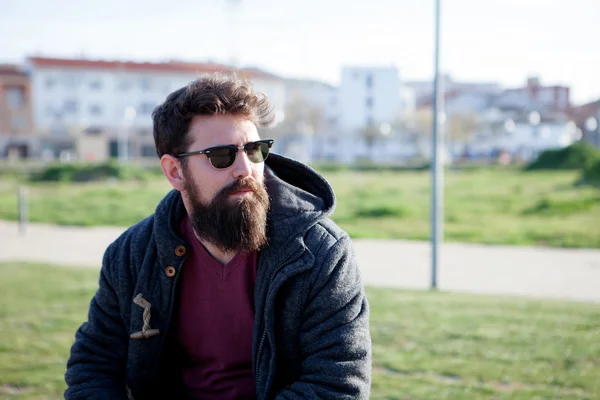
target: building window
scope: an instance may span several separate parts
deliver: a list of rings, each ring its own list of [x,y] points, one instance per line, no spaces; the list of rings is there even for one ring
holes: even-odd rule
[[[93,90],[100,90],[102,87],[102,82],[98,80],[97,80],[90,82],[90,88]]]
[[[27,126],[27,122],[25,118],[22,116],[13,116],[11,119],[11,128],[14,130],[25,130]]]
[[[120,81],[118,86],[121,91],[126,91],[130,89],[132,85],[132,83],[130,80],[124,79]]]
[[[373,99],[371,97],[367,97],[366,100],[366,107],[368,108],[372,108],[373,106]]]
[[[142,145],[141,149],[141,153],[142,157],[151,157],[153,158],[157,156],[157,154],[155,146],[151,145]]]
[[[368,74],[366,77],[366,87],[368,88],[372,88],[373,84],[373,78],[371,74]]]
[[[152,114],[153,111],[156,106],[154,103],[141,103],[140,107],[139,108],[141,114],[144,115],[148,115]]]
[[[56,82],[55,78],[49,77],[46,80],[46,88],[50,89],[55,86]]]
[[[68,136],[68,132],[66,128],[63,126],[52,126],[50,130],[50,135],[56,137],[66,137]]]
[[[89,114],[92,116],[101,116],[103,112],[103,110],[101,106],[99,105],[90,105],[89,108]]]
[[[16,109],[23,107],[25,103],[25,96],[24,89],[20,87],[7,88],[5,94],[5,101],[9,108]]]
[[[78,105],[77,100],[73,99],[68,99],[67,101],[66,99],[63,105],[63,110],[67,113],[77,113],[78,109]]]
[[[62,80],[65,86],[69,88],[75,88],[79,85],[79,80],[76,76],[72,74],[68,74],[68,75],[63,76]]]
[[[141,89],[145,91],[149,91],[151,88],[151,81],[150,79],[146,77],[147,78],[141,78],[140,81],[140,85]]]
[[[99,127],[97,127],[91,126],[93,127],[88,127],[84,130],[85,134],[92,136],[95,135],[100,135],[103,131],[103,129]]]

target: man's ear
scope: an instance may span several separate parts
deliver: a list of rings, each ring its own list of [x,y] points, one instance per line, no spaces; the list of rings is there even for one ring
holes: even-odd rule
[[[182,191],[184,187],[184,176],[182,167],[182,163],[176,158],[171,155],[166,154],[161,157],[160,164],[161,162],[161,167],[165,176],[175,190]]]

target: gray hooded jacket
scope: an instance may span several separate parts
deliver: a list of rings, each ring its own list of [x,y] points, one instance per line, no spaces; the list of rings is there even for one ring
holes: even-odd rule
[[[371,378],[371,340],[369,330],[369,309],[349,236],[328,218],[336,205],[333,190],[323,177],[305,165],[272,153],[266,162],[265,181],[272,205],[268,218],[268,244],[259,254],[255,296],[255,318],[253,334],[253,362],[257,399],[365,399],[369,397]],[[179,280],[188,245],[177,231],[185,210],[179,193],[173,190],[161,201],[154,214],[130,228],[108,247],[104,255],[98,289],[90,304],[88,319],[78,330],[67,365],[65,399],[150,399],[183,398],[173,314],[177,307]]]

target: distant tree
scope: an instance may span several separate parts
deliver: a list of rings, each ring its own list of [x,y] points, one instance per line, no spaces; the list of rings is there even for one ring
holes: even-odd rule
[[[296,97],[286,104],[283,113],[283,120],[269,130],[274,138],[286,138],[295,137],[304,134],[309,129],[314,132],[318,132],[322,127],[323,123],[323,110],[312,104],[302,97]]]
[[[380,136],[380,130],[373,124],[368,124],[361,128],[359,132],[364,141],[367,146],[369,152],[369,156],[373,159],[373,152],[374,144]]]
[[[432,112],[430,108],[422,108],[415,111],[415,112],[408,116],[408,121],[411,126],[420,134],[427,137],[431,136],[433,124],[433,117]]]
[[[454,140],[469,140],[477,132],[479,125],[477,114],[450,114],[444,125],[444,129],[445,137]],[[407,116],[406,121],[406,125],[423,136],[430,137],[433,129],[433,116],[431,108],[422,108],[417,110],[413,113]]]
[[[453,114],[448,117],[447,137],[451,140],[469,141],[477,132],[479,125],[477,114]]]
[[[394,124],[383,123],[379,124],[375,124],[371,123],[366,125],[358,131],[364,140],[369,150],[369,154],[371,159],[375,159],[374,154],[375,147],[374,146],[377,141],[383,138],[389,137],[391,135],[394,128]]]

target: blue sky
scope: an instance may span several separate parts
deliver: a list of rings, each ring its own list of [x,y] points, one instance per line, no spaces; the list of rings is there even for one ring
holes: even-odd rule
[[[156,0],[102,1],[92,0],[82,1],[0,0],[0,61],[14,62],[37,52],[49,56],[108,58],[156,61],[171,58],[200,61],[209,59],[225,63],[235,54],[243,65],[259,66],[282,75],[313,78],[336,83],[341,65],[397,65],[403,79],[429,79],[433,71],[433,0],[304,0],[300,2],[285,0],[238,0],[235,8],[226,0],[186,0],[166,2]],[[459,80],[496,81],[509,86],[520,85],[528,75],[539,74],[545,84],[566,84],[572,86],[572,98],[577,102],[600,98],[600,0],[442,0],[442,68]]]

